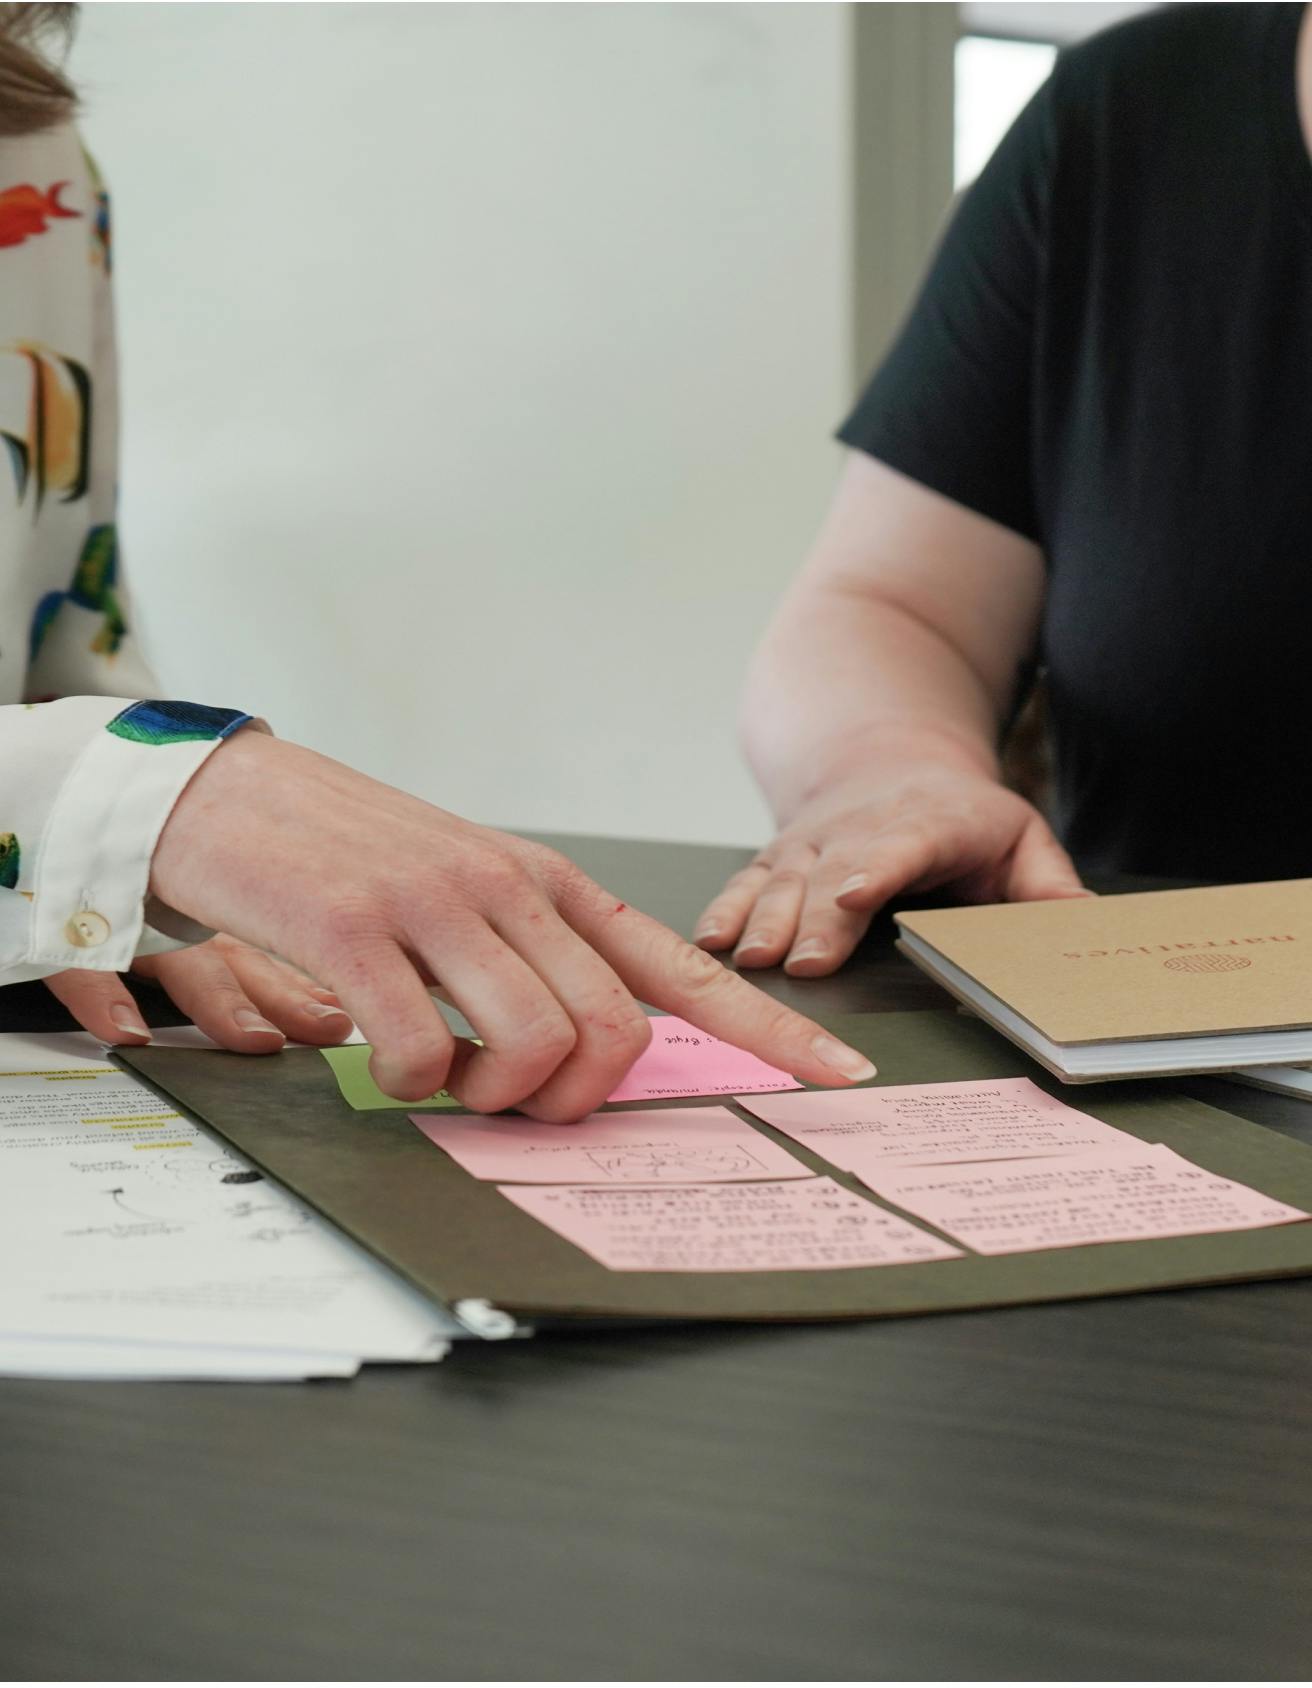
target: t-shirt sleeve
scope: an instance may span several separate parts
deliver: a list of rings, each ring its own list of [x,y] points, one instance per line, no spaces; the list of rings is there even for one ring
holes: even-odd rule
[[[916,299],[893,344],[837,437],[937,492],[1031,539],[1040,539],[1032,470],[1034,365],[1038,294],[1044,273],[1045,226],[1054,150],[1055,79],[1050,78],[1020,115],[954,213]]]

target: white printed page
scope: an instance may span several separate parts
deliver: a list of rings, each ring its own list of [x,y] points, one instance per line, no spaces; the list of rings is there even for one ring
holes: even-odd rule
[[[325,1377],[350,1378],[360,1370],[358,1357],[276,1349],[247,1349],[174,1343],[125,1343],[64,1338],[0,1336],[0,1376],[43,1378],[53,1380],[170,1381],[238,1381],[291,1382]]]
[[[0,1044],[0,1333],[324,1351],[370,1359],[421,1359],[439,1356],[454,1328],[446,1316],[139,1081],[49,1040],[22,1039],[23,1048]],[[5,1070],[18,1057],[29,1071]],[[47,1067],[31,1071],[33,1051]]]

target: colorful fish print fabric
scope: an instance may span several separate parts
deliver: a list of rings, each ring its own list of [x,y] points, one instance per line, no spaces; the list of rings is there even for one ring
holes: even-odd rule
[[[180,946],[145,923],[150,851],[175,801],[206,756],[252,719],[241,710],[159,699],[160,687],[137,646],[117,522],[117,380],[113,324],[111,207],[107,188],[72,127],[29,137],[0,138],[0,588],[0,984],[73,966],[122,970],[138,955]]]

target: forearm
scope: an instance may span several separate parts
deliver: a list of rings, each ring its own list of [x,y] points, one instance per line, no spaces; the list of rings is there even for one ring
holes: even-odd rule
[[[1023,675],[1039,642],[1046,574],[1037,543],[905,477],[873,458],[852,452],[811,557],[785,598],[750,668],[740,727],[748,757],[778,819],[776,835],[706,909],[695,931],[704,947],[733,951],[740,966],[784,966],[797,976],[828,974],[851,954],[876,910],[900,890],[952,885],[973,901],[1079,895],[1080,878],[1039,813],[1000,781],[997,745]]]
[[[876,775],[882,766],[891,774],[918,761],[997,777],[997,738],[1006,701],[950,641],[911,611],[866,589],[845,589],[831,585],[796,587],[781,607],[751,665],[741,710],[740,729],[746,754],[780,824],[786,824],[806,799],[858,766]]]

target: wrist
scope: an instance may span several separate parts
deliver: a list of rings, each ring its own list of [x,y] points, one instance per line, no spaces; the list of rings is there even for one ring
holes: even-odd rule
[[[235,823],[239,826],[250,817],[250,798],[256,783],[268,777],[269,767],[283,747],[263,723],[254,721],[216,746],[179,795],[161,831],[152,856],[148,887],[149,897],[186,917],[204,919],[204,915],[192,905],[192,889],[207,857],[224,848],[224,834]]]
[[[866,785],[892,785],[910,777],[923,777],[928,773],[950,773],[1000,783],[1000,766],[995,747],[977,733],[947,725],[916,722],[891,721],[868,725],[832,741],[812,756],[791,791],[786,814],[780,804],[779,821],[787,821],[797,810],[824,793],[854,780]]]

